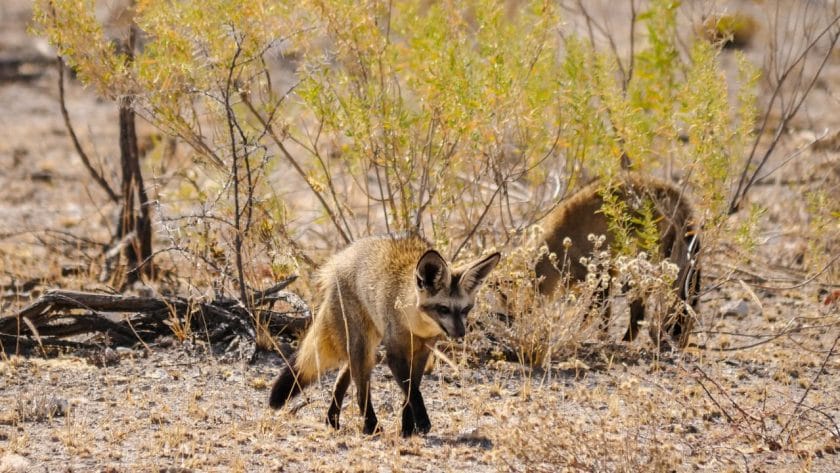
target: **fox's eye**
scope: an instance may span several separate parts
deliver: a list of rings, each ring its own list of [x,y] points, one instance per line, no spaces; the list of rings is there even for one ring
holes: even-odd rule
[[[468,305],[461,310],[461,314],[466,315],[470,312],[473,307],[472,305]]]
[[[448,306],[442,305],[436,305],[434,308],[435,312],[436,312],[443,315],[448,314],[450,313],[450,309]]]

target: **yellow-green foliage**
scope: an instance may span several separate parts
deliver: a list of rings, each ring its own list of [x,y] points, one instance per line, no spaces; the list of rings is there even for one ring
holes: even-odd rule
[[[606,181],[602,193],[602,197],[604,204],[601,211],[607,217],[609,230],[615,240],[615,250],[622,253],[631,253],[635,247],[633,237],[632,220],[632,214],[627,202],[614,193],[611,181]]]
[[[636,19],[638,35],[632,69],[619,76],[617,57],[565,31],[556,2],[541,0],[524,1],[515,8],[494,0],[470,0],[465,2],[306,0],[214,0],[206,2],[137,1],[135,21],[144,41],[133,62],[116,51],[95,19],[91,0],[37,0],[35,22],[85,81],[107,96],[129,95],[138,111],[162,129],[185,140],[195,151],[196,164],[189,193],[207,211],[231,219],[231,175],[254,177],[255,195],[247,196],[256,213],[242,218],[270,218],[289,212],[271,186],[282,187],[284,182],[267,182],[268,169],[294,159],[295,177],[304,181],[327,216],[317,224],[344,228],[349,238],[390,230],[418,229],[446,248],[476,236],[488,243],[503,242],[548,209],[565,187],[573,187],[579,175],[615,177],[625,154],[636,171],[676,170],[687,179],[707,221],[717,224],[724,211],[726,185],[752,131],[755,109],[753,90],[757,74],[743,59],[737,97],[732,101],[718,61],[719,47],[699,38],[681,55],[676,26],[679,2],[652,0]],[[285,99],[266,71],[266,51],[283,47],[300,59],[294,94]],[[616,218],[615,227],[653,235],[645,218],[623,216],[620,201],[604,211]],[[243,96],[262,117],[271,117],[271,134],[259,125]],[[297,144],[289,155],[272,137]],[[224,237],[225,225],[214,225],[209,237]],[[286,217],[271,229],[285,230]],[[645,237],[640,247],[655,246]],[[625,235],[628,244],[640,235]]]
[[[265,72],[265,54],[268,48],[302,31],[295,16],[285,3],[263,0],[236,2],[217,0],[197,2],[174,2],[166,0],[140,0],[134,5],[132,15],[138,34],[133,56],[124,52],[129,34],[129,28],[109,32],[114,38],[106,37],[105,29],[95,18],[96,2],[72,0],[37,0],[34,10],[35,30],[47,36],[84,82],[110,99],[128,97],[137,113],[165,132],[182,139],[192,147],[195,165],[178,173],[183,183],[159,191],[164,234],[181,253],[194,255],[192,269],[230,282],[238,249],[235,240],[244,240],[241,250],[245,261],[254,260],[253,255],[261,255],[261,266],[246,264],[246,280],[262,285],[261,279],[275,280],[293,269],[285,245],[277,241],[285,207],[266,179],[274,160],[260,141],[265,131],[254,126],[251,112],[244,106],[241,96],[251,96],[260,112],[275,111],[286,104],[274,95]]]
[[[260,92],[262,56],[267,48],[287,39],[305,51],[298,94],[316,118],[341,146],[341,154],[354,172],[365,173],[377,166],[390,179],[394,196],[389,216],[399,228],[415,226],[413,218],[431,191],[457,195],[467,183],[452,177],[462,171],[482,176],[497,173],[509,179],[529,178],[537,184],[551,165],[578,160],[602,174],[613,174],[616,158],[626,151],[636,168],[658,167],[674,154],[678,132],[688,133],[692,148],[679,158],[698,160],[715,171],[707,176],[721,177],[720,161],[732,143],[734,116],[737,107],[729,103],[716,58],[717,50],[707,42],[697,41],[687,62],[676,53],[676,19],[678,2],[655,0],[636,20],[644,26],[646,46],[637,50],[632,77],[625,85],[615,79],[615,58],[570,35],[559,36],[561,22],[554,2],[530,1],[516,10],[491,0],[451,3],[315,0],[302,2],[250,1],[175,2],[152,0],[137,2],[135,21],[147,40],[132,65],[107,41],[93,14],[93,2],[42,0],[36,7],[36,22],[85,79],[106,93],[132,93],[140,106],[169,131],[195,139],[197,115],[191,100],[208,97],[207,108],[220,108],[220,98],[206,95],[222,88],[230,70],[238,84],[233,92]],[[270,96],[264,96],[256,105],[275,105]],[[328,178],[315,171],[312,180]]]
[[[619,137],[612,134],[607,124],[613,121],[613,127],[621,126],[621,122],[611,120],[613,109],[619,114],[624,110],[621,95],[613,75],[613,65],[606,55],[598,54],[582,41],[571,39],[566,43],[566,56],[560,67],[560,113],[562,118],[560,139],[561,151],[573,162],[591,167],[597,174],[611,175],[618,169],[619,159],[622,150],[619,145]],[[602,101],[609,107],[604,107]]]
[[[688,136],[688,145],[682,149],[684,161],[688,170],[693,172],[695,182],[701,190],[702,200],[708,204],[713,214],[721,214],[724,210],[726,195],[722,192],[721,183],[726,183],[739,157],[732,152],[742,151],[745,140],[749,135],[742,135],[744,125],[749,126],[754,122],[752,116],[736,117],[729,102],[726,80],[715,59],[718,52],[710,43],[697,41],[691,52],[691,66],[688,70],[686,80],[679,95],[681,112],[678,116],[685,124],[684,130]],[[740,110],[746,112],[750,110],[745,104]],[[740,118],[742,127],[735,121]]]
[[[560,142],[579,145],[568,149],[574,158],[596,175],[609,177],[604,182],[605,207],[619,251],[627,253],[656,247],[654,221],[642,222],[627,211],[625,203],[609,196],[609,189],[618,170],[621,154],[628,156],[632,169],[649,172],[659,169],[673,169],[683,176],[693,191],[708,230],[712,230],[725,219],[727,186],[750,141],[756,113],[755,90],[759,70],[738,53],[739,70],[737,94],[732,101],[728,91],[729,85],[718,60],[719,46],[699,39],[692,44],[687,58],[681,57],[677,49],[676,19],[678,2],[654,1],[637,17],[647,33],[647,45],[636,54],[632,76],[625,85],[616,80],[617,65],[613,55],[605,51],[594,51],[591,47],[573,39],[566,42],[567,62],[563,71],[570,71],[571,84],[563,94],[574,106],[564,117],[565,123],[582,126]]]
[[[33,14],[37,32],[45,34],[50,42],[58,48],[59,53],[70,66],[74,68],[82,81],[94,85],[99,93],[107,97],[114,98],[121,93],[126,93],[129,89],[127,82],[131,74],[126,65],[126,55],[118,52],[116,46],[105,37],[103,26],[96,19],[94,10],[95,4],[94,0],[70,0],[62,2],[53,2],[46,0],[35,2]]]
[[[625,130],[622,135],[630,144],[639,143],[627,151],[637,169],[645,169],[665,163],[671,153],[678,134],[678,125],[673,121],[675,111],[678,105],[677,92],[679,80],[686,65],[682,63],[677,48],[676,18],[679,2],[668,0],[655,0],[650,3],[649,9],[639,14],[638,18],[647,33],[648,46],[637,53],[633,77],[628,83],[626,105],[632,113],[624,116],[619,129]]]
[[[745,254],[749,255],[753,254],[755,247],[759,244],[756,240],[757,230],[758,224],[762,215],[766,212],[766,209],[757,204],[752,204],[749,209],[749,213],[746,219],[736,228],[735,237],[736,241]]]
[[[560,39],[558,14],[551,3],[534,1],[513,12],[498,2],[476,0],[461,4],[408,2],[396,5],[375,1],[349,5],[345,2],[314,2],[330,41],[326,47],[314,45],[308,49],[309,69],[317,69],[300,88],[302,97],[339,143],[342,157],[359,181],[374,172],[380,189],[373,196],[385,201],[383,208],[391,229],[419,228],[430,222],[433,235],[450,221],[422,220],[428,210],[459,208],[461,198],[473,204],[460,212],[461,221],[475,222],[483,213],[488,196],[475,192],[478,184],[493,188],[522,180],[537,188],[551,175],[573,181],[579,168],[587,168],[590,174],[611,176],[617,173],[622,154],[628,155],[634,169],[649,170],[667,166],[683,169],[711,202],[712,214],[720,214],[725,195],[721,185],[729,177],[732,154],[739,152],[752,124],[752,78],[742,87],[737,104],[731,104],[717,58],[718,50],[708,42],[697,41],[687,61],[677,53],[676,2],[655,1],[637,19],[645,26],[647,46],[638,50],[632,78],[625,84],[616,79],[616,58],[570,35]],[[535,198],[530,204],[545,207],[551,202]],[[335,67],[320,67],[326,58],[335,61]],[[678,136],[688,136],[689,146],[679,145]],[[313,178],[329,180],[327,171]]]
[[[322,30],[330,40],[327,48],[308,47],[308,68],[319,70],[307,78],[298,92],[324,126],[340,142],[341,155],[352,173],[364,176],[373,171],[380,186],[373,196],[384,200],[385,215],[390,229],[410,229],[423,225],[421,210],[452,206],[476,180],[538,178],[540,173],[525,175],[554,145],[558,123],[559,82],[556,75],[558,51],[556,31],[558,19],[551,2],[532,2],[510,18],[502,3],[481,1],[454,3],[405,2],[393,5],[382,1],[351,2],[337,1],[315,1],[311,3],[322,19]],[[326,60],[333,59],[336,67],[320,67]],[[478,214],[467,208],[467,218],[475,220]],[[432,231],[445,222],[432,222]],[[318,178],[329,179],[325,172]]]
[[[828,264],[825,278],[831,283],[837,283],[840,279],[840,262],[833,260],[840,252],[840,244],[837,237],[840,233],[840,182],[831,182],[824,188],[813,190],[806,195],[811,220],[807,230],[808,242],[808,268],[813,271],[820,271]]]

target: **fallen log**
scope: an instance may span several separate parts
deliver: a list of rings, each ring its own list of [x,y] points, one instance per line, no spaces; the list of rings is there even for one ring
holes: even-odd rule
[[[128,345],[139,342],[147,342],[159,336],[173,333],[172,325],[177,323],[194,331],[203,331],[210,342],[224,341],[236,336],[244,336],[252,340],[256,340],[255,317],[266,323],[273,335],[293,336],[306,328],[311,318],[311,314],[305,302],[295,294],[284,290],[297,278],[292,276],[265,290],[252,292],[249,296],[253,314],[236,298],[218,298],[212,301],[179,297],[141,296],[96,293],[55,289],[45,291],[40,297],[14,314],[0,317],[0,340],[7,351],[14,340],[14,346],[33,346],[33,343],[19,343],[24,338],[38,345],[67,346],[59,340],[96,333],[105,334],[110,343],[116,345]],[[293,308],[290,312],[270,310],[280,300]]]

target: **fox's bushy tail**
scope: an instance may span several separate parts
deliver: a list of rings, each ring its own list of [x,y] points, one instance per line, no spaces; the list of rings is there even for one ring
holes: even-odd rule
[[[324,372],[338,367],[345,358],[337,355],[331,339],[316,320],[302,340],[297,351],[286,360],[286,365],[273,385],[269,399],[269,407],[276,409],[281,408],[292,398],[301,392],[304,388],[315,380]]]
[[[283,369],[272,387],[269,399],[269,406],[274,409],[282,408],[289,400],[299,394],[304,386],[304,381],[299,374],[299,370],[296,368],[297,352],[287,359],[287,364]]]

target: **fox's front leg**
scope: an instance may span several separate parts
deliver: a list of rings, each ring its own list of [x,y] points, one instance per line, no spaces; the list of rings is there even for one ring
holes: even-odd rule
[[[389,366],[397,382],[406,396],[402,412],[402,437],[408,437],[417,432],[425,434],[431,430],[431,423],[426,410],[422,396],[419,389],[426,363],[430,354],[428,349],[419,350],[408,356],[399,351],[389,351],[387,358]]]

